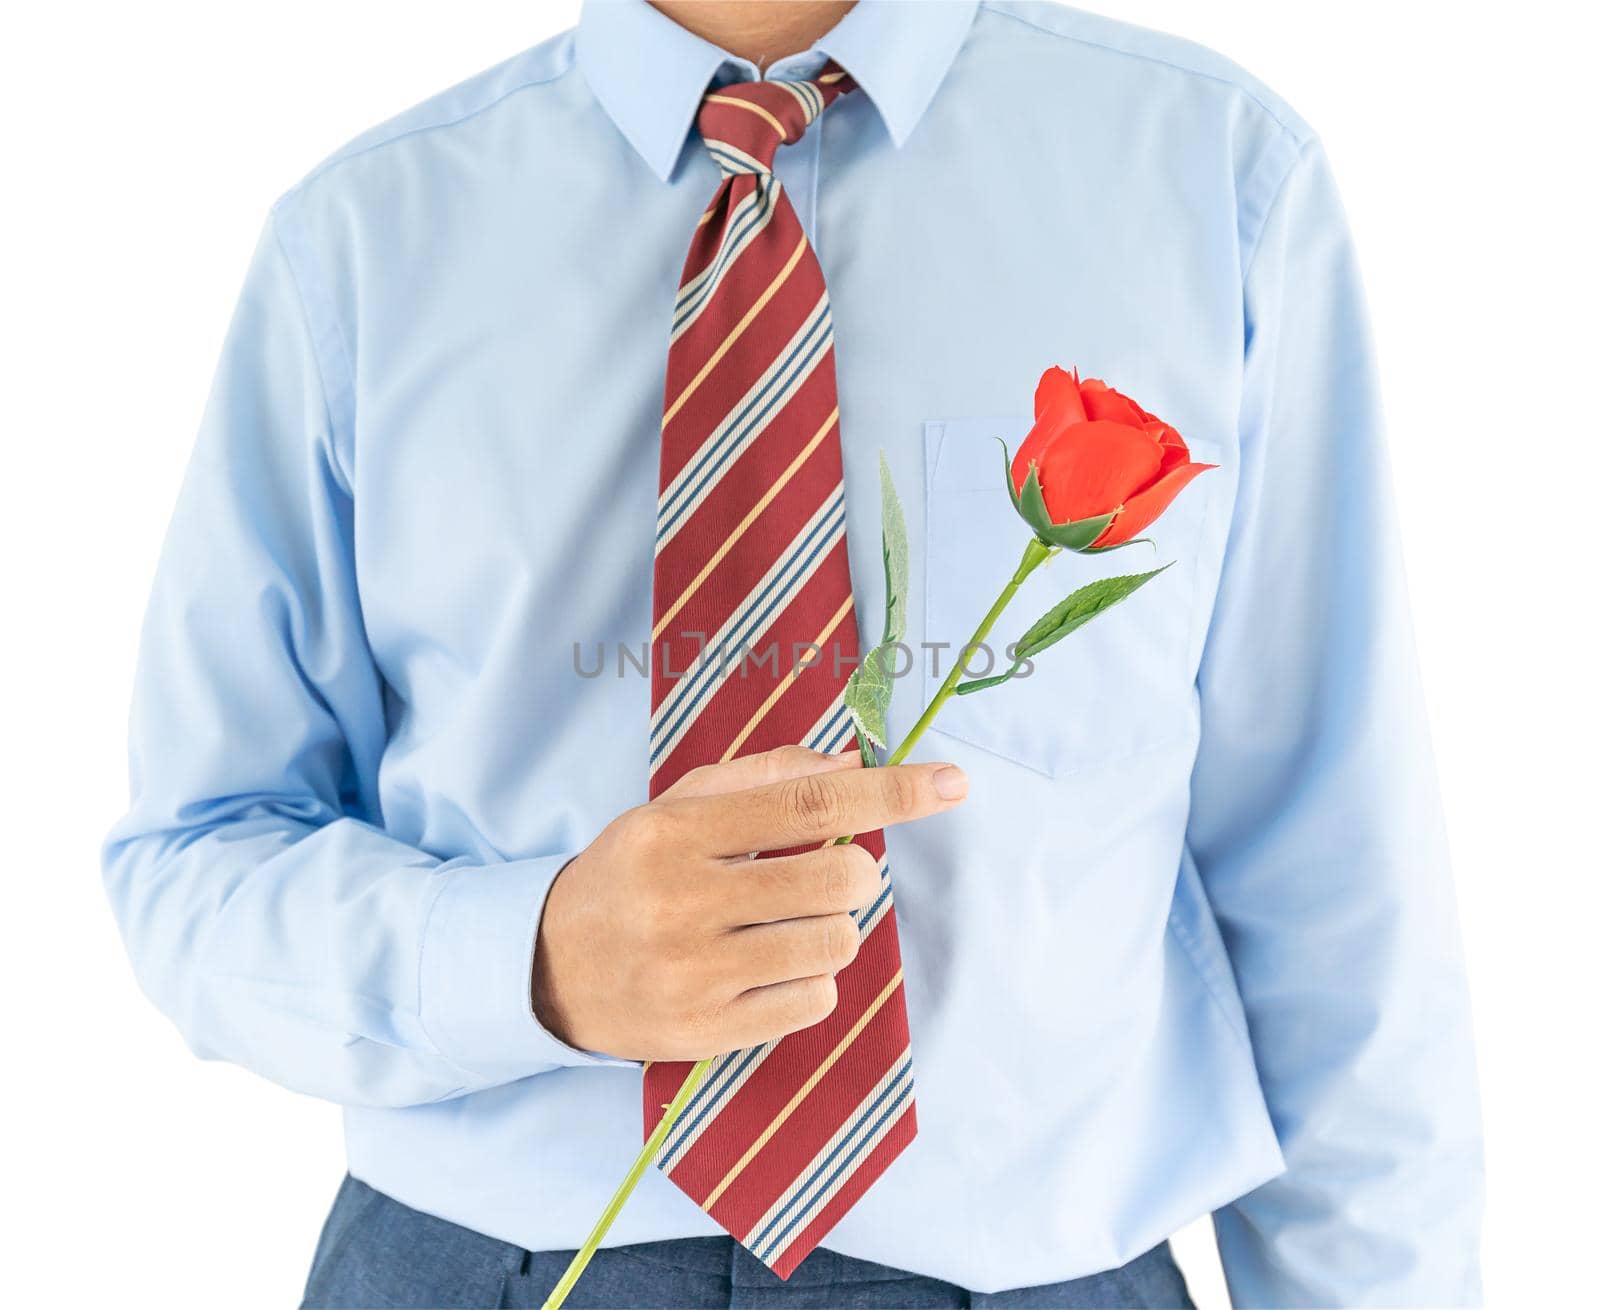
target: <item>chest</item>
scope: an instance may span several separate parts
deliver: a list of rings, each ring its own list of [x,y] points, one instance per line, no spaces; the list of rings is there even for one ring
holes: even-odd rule
[[[1181,431],[1200,459],[1220,463],[1159,523],[1155,545],[1094,560],[1066,557],[1038,576],[1017,608],[1016,630],[1090,577],[1177,562],[1137,603],[1081,633],[1005,695],[953,706],[941,721],[946,732],[1043,774],[1057,775],[1182,735],[1192,716],[1192,682],[1222,558],[1234,476],[1234,410],[1241,345],[1236,271],[1221,233],[1184,216],[1183,179],[1086,189],[1063,170],[1017,170],[972,146],[953,167],[933,168],[915,152],[853,151],[845,118],[832,140],[820,133],[779,154],[779,177],[818,253],[832,302],[850,550],[858,612],[870,631],[883,603],[877,544],[877,455],[885,453],[905,499],[913,567],[908,639],[921,650],[917,670],[894,700],[903,731],[1016,563],[1026,535],[1004,493],[997,437],[1014,445],[1029,425],[1032,383],[1047,364],[1073,365],[1130,393]],[[447,710],[488,669],[516,668],[547,686],[560,681],[602,721],[643,722],[646,690],[623,677],[573,681],[574,651],[638,649],[648,636],[662,399],[672,308],[684,251],[718,176],[707,160],[688,158],[669,187],[639,173],[547,165],[555,173],[491,206],[441,210],[412,261],[415,275],[368,288],[357,408],[356,549],[370,639],[380,666],[407,706]]]

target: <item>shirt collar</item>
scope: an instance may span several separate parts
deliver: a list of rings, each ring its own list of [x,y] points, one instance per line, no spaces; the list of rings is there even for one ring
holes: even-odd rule
[[[642,0],[586,0],[576,35],[578,63],[595,96],[633,147],[662,180],[670,178],[696,116],[703,91],[714,80],[752,80],[761,76],[757,67],[688,32]],[[878,111],[896,148],[910,136],[950,67],[972,23],[978,0],[949,0],[912,4],[886,0],[859,0],[843,19],[808,51],[774,62],[767,76],[792,78],[812,75],[828,57],[848,71]]]

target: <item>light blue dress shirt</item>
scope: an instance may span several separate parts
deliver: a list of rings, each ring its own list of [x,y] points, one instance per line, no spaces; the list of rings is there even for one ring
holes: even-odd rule
[[[861,84],[776,164],[818,252],[832,296],[856,595],[867,630],[881,611],[875,462],[883,449],[901,484],[914,551],[909,643],[962,642],[1024,546],[993,439],[1026,430],[1034,380],[1052,362],[1107,379],[1181,430],[1199,458],[1216,462],[1133,553],[1058,559],[1022,592],[1008,636],[1085,579],[1171,559],[1170,573],[1042,658],[1031,678],[951,706],[918,756],[958,760],[972,780],[965,807],[890,834],[917,1074],[920,1136],[827,1240],[838,1251],[985,1290],[1063,1280],[1122,1263],[1212,1210],[1239,1305],[1461,1304],[1475,1299],[1480,1156],[1469,1025],[1443,837],[1408,623],[1361,292],[1341,210],[1319,140],[1278,97],[1222,58],[1176,40],[1050,5],[867,3],[770,76],[807,76],[831,55]],[[617,813],[646,799],[647,679],[615,670],[615,650],[648,637],[659,421],[671,305],[688,240],[719,176],[692,129],[707,81],[758,72],[634,2],[590,5],[578,27],[414,109],[341,150],[276,204],[255,253],[160,567],[145,631],[133,719],[133,806],[107,845],[106,878],[140,981],[197,1050],[346,1106],[351,1171],[407,1204],[534,1250],[577,1245],[631,1159],[641,1134],[639,1068],[563,1046],[530,1013],[529,965],[544,894],[560,867]],[[610,1236],[624,1244],[717,1231],[693,1204],[652,1170]],[[891,730],[902,735],[944,671],[931,652],[897,690]]]

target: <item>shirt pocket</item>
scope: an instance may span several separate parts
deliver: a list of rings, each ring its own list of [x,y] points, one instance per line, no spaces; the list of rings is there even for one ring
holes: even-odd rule
[[[1037,656],[1031,674],[989,691],[950,699],[932,729],[1040,773],[1058,777],[1179,741],[1195,729],[1194,676],[1204,635],[1198,619],[1197,585],[1208,518],[1214,507],[1216,473],[1197,478],[1146,534],[1154,541],[1098,556],[1063,553],[1031,574],[991,633],[987,652],[975,652],[969,661],[969,677],[1007,668],[1006,648],[1038,617],[1078,587],[1099,578],[1146,571],[1171,561],[1172,567],[1123,602]],[[1019,562],[1030,531],[1014,511],[1005,488],[1001,438],[1013,453],[1031,426],[1031,416],[930,420],[925,423],[925,648],[921,653],[925,704]],[[1219,443],[1195,438],[1187,442],[1197,462],[1218,463]]]

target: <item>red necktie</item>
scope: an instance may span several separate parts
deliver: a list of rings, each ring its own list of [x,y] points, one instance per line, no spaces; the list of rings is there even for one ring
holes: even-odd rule
[[[771,165],[779,145],[797,140],[853,82],[832,62],[813,81],[741,83],[707,93],[698,127],[724,177],[691,242],[676,303],[667,365],[654,581],[651,794],[659,794],[691,768],[797,742],[831,753],[854,740],[841,692],[858,652],[846,543],[839,417],[828,297],[820,265]],[[658,1164],[672,1180],[780,1277],[787,1277],[916,1134],[910,1049],[895,918],[881,832],[858,838],[879,860],[883,888],[874,905],[855,914],[863,942],[857,958],[837,976],[839,1005],[824,1022],[762,1046],[717,1059],[663,1145]],[[686,1063],[656,1063],[646,1069],[644,1101],[647,1134],[688,1073]]]

